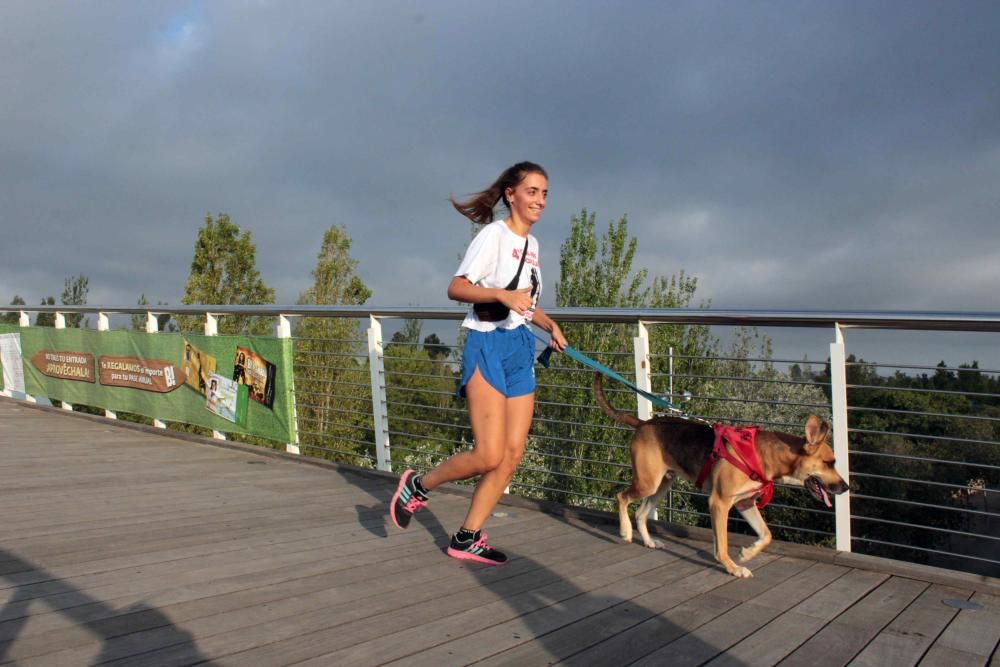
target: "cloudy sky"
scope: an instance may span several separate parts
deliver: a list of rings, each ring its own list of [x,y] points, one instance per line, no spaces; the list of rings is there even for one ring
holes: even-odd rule
[[[343,224],[376,305],[448,305],[445,288],[468,238],[468,228],[446,199],[484,188],[506,166],[523,158],[539,162],[550,171],[550,205],[536,228],[552,304],[560,247],[572,215],[586,206],[604,224],[625,214],[641,246],[636,263],[664,276],[683,270],[699,280],[698,298],[720,308],[998,311],[1000,160],[1000,3],[971,1],[613,2],[550,0],[543,2],[249,2],[93,2],[6,1],[0,9],[0,299],[58,297],[67,276],[88,275],[91,304],[130,305],[144,292],[151,302],[179,303],[204,215],[224,212],[254,236],[261,275],[285,303],[307,288],[324,229]]]

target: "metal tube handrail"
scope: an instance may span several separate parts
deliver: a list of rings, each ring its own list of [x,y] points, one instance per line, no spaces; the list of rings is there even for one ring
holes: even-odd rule
[[[561,322],[633,323],[641,321],[647,324],[665,323],[670,324],[791,327],[825,327],[922,330],[1000,332],[1000,312],[910,311],[834,311],[683,308],[673,309],[567,308],[553,307],[545,311]],[[0,312],[89,313],[200,315],[207,313],[216,315],[310,317],[389,318],[415,318],[431,320],[462,320],[468,312],[466,307],[400,307],[357,305],[303,305],[297,304],[219,305],[213,304],[162,306],[52,305],[26,305],[0,306]]]

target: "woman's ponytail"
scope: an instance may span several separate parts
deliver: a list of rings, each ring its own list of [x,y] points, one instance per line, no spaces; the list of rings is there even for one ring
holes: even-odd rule
[[[486,224],[494,221],[494,209],[501,199],[509,211],[509,204],[504,195],[507,188],[514,188],[530,173],[537,173],[547,178],[547,174],[541,166],[524,160],[504,170],[492,185],[486,189],[473,195],[468,200],[458,201],[453,197],[449,197],[450,201],[458,212],[478,224]]]

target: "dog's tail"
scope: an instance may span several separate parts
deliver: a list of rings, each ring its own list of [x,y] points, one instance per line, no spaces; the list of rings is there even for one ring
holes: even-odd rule
[[[612,407],[605,397],[602,386],[602,373],[596,372],[592,387],[595,397],[598,404],[604,412],[617,422],[631,426],[636,427],[643,423],[643,421],[632,415],[619,411]]]

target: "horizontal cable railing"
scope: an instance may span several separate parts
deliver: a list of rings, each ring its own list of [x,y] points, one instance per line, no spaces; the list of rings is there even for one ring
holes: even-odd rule
[[[932,363],[944,355],[931,350],[905,363],[870,363],[846,357],[853,329],[882,330],[895,337],[915,332],[1000,332],[1000,313],[827,312],[684,309],[553,308],[548,313],[561,322],[572,344],[638,385],[673,400],[688,417],[714,423],[749,424],[800,434],[810,413],[831,423],[838,470],[852,482],[852,492],[836,497],[833,509],[816,503],[804,490],[779,484],[765,517],[776,537],[1000,576],[1000,370]],[[473,443],[464,400],[455,397],[462,349],[451,341],[465,308],[267,305],[259,306],[212,306],[165,307],[21,306],[15,310],[23,326],[31,312],[142,315],[150,322],[173,316],[276,318],[276,334],[292,339],[298,441],[286,444],[289,451],[398,472],[407,467],[425,470]],[[612,422],[592,400],[592,372],[557,354],[550,368],[538,368],[535,417],[524,459],[511,485],[511,493],[615,512],[614,494],[630,482],[629,429]],[[733,331],[747,327],[828,329],[831,353],[826,363],[784,352],[780,358],[758,353],[753,346],[696,349],[685,331]],[[689,525],[708,525],[707,496],[691,484],[678,481],[658,512],[663,519]],[[421,324],[453,322],[445,341],[382,337],[382,325],[406,318]],[[604,391],[617,409],[649,418],[652,405],[607,379]],[[316,334],[333,321],[339,322],[334,338]],[[736,529],[749,531],[739,518],[733,519]]]

